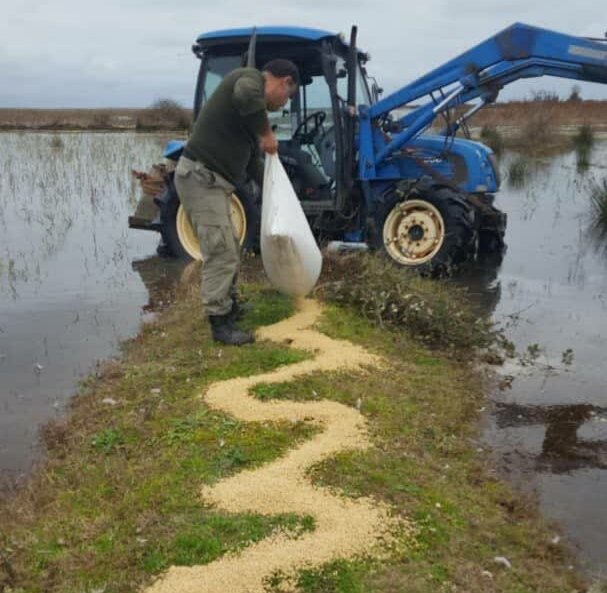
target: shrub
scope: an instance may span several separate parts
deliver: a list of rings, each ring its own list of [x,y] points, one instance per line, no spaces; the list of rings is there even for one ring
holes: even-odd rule
[[[103,130],[112,128],[111,121],[110,113],[106,111],[98,111],[93,113],[92,120],[89,126],[92,129],[96,129]]]
[[[465,290],[457,287],[452,283],[423,278],[414,272],[403,268],[399,268],[375,255],[365,254],[346,255],[325,257],[325,274],[331,277],[316,289],[320,297],[328,301],[345,305],[376,324],[404,330],[414,339],[429,347],[448,351],[457,356],[464,356],[477,347],[488,347],[496,341],[497,333],[487,318],[476,313],[467,301]]]
[[[559,97],[557,93],[553,91],[539,90],[541,91],[532,91],[531,96],[531,100],[535,102],[559,102]]]
[[[157,99],[147,110],[139,112],[137,118],[136,127],[139,129],[156,129],[160,128],[169,129],[185,129],[189,130],[191,123],[191,118],[189,112],[176,101],[168,98]]]
[[[576,84],[572,86],[571,92],[567,100],[569,101],[578,102],[576,101],[581,101],[581,89],[579,85]]]

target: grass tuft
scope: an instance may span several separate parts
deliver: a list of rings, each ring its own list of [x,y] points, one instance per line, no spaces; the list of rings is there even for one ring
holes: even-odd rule
[[[581,151],[585,150],[588,151],[594,146],[595,140],[595,136],[591,126],[587,125],[583,125],[578,128],[577,132],[572,140],[573,145],[576,150]]]
[[[523,186],[528,178],[529,174],[529,165],[527,159],[522,156],[517,156],[509,165],[507,175],[508,181],[513,187],[518,188]]]
[[[593,227],[602,234],[607,234],[607,178],[605,178],[600,182],[594,182],[591,188],[590,196],[591,206],[591,219]]]
[[[577,170],[581,172],[588,170],[590,166],[590,157],[595,141],[594,133],[591,127],[587,125],[583,125],[578,128],[578,133],[572,138],[572,143],[576,153]]]

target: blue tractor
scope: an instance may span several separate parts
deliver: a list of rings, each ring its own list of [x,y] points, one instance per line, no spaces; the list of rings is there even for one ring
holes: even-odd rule
[[[507,217],[492,204],[500,183],[496,159],[489,148],[468,138],[466,121],[483,106],[494,102],[504,85],[522,78],[546,75],[607,84],[607,43],[603,40],[575,37],[522,24],[515,24],[386,97],[365,68],[370,57],[356,47],[357,28],[353,27],[349,39],[323,30],[292,27],[270,27],[223,30],[200,34],[192,48],[200,63],[194,103],[194,118],[227,72],[246,64],[262,65],[277,56],[291,60],[299,67],[302,85],[286,110],[269,116],[279,142],[279,154],[318,241],[366,242],[370,247],[381,251],[398,264],[442,275],[482,251],[502,249]],[[162,170],[163,182],[147,193],[148,207],[142,207],[128,220],[131,227],[160,231],[163,249],[174,256],[200,258],[197,241],[174,188],[170,166]],[[237,188],[232,198],[232,219],[243,246],[254,249],[258,241],[261,192],[252,181]],[[184,142],[170,141],[162,154],[170,164],[179,158]],[[442,119],[442,130],[435,125]]]

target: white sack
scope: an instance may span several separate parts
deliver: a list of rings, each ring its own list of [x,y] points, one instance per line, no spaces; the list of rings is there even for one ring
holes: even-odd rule
[[[265,271],[271,283],[280,291],[292,296],[305,296],[310,292],[316,283],[320,274],[322,265],[322,257],[297,196],[285,171],[277,155],[266,155],[263,189],[260,244],[262,259]]]

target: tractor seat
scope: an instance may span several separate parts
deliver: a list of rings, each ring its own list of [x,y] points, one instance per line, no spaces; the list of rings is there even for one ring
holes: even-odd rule
[[[301,199],[327,199],[330,191],[330,182],[314,163],[310,154],[299,147],[298,143],[291,141],[279,141],[279,155],[286,167],[294,187]]]

